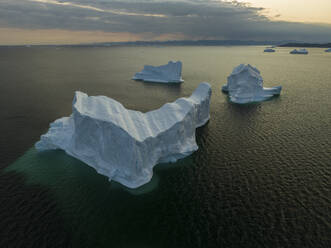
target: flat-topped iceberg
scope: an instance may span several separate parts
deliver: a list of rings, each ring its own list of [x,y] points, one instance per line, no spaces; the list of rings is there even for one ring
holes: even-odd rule
[[[232,73],[227,79],[227,84],[222,87],[222,91],[229,94],[230,100],[235,103],[243,104],[253,102],[258,102],[266,100],[276,95],[280,94],[282,87],[280,86],[269,88],[263,88],[263,80],[258,69],[248,64],[248,65],[241,64],[233,69]]]
[[[307,50],[303,48],[304,49],[298,49],[300,50],[295,49],[290,52],[290,54],[308,54],[308,51]]]
[[[140,72],[136,73],[134,77],[131,79],[136,80],[141,80],[147,82],[168,83],[180,83],[184,81],[181,76],[182,68],[182,62],[178,61],[177,62],[169,61],[168,64],[164,65],[158,66],[145,65],[143,70]]]
[[[267,48],[263,51],[265,52],[269,52],[270,53],[275,52],[275,50],[271,48]]]
[[[166,162],[174,162],[189,155],[198,149],[195,137],[195,129],[205,124],[209,119],[209,109],[211,93],[211,86],[207,83],[201,83],[191,96],[187,98],[179,98],[174,102],[165,104],[159,109],[145,113],[126,109],[121,103],[105,96],[90,96],[81,92],[76,92],[72,106],[72,116],[64,117],[52,122],[48,131],[35,145],[38,150],[61,149],[70,155],[84,162],[95,169],[99,173],[130,188],[136,188],[150,181],[153,174],[153,168],[156,164]]]
[[[330,53],[331,53],[331,48],[329,48],[324,51]]]

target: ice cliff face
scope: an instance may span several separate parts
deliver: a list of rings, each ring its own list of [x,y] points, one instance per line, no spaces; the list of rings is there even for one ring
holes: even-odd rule
[[[195,138],[195,132],[196,128],[204,125],[209,119],[209,109],[211,93],[211,86],[207,83],[201,83],[189,98],[179,98],[175,102],[165,104],[159,109],[145,113],[126,109],[122,104],[105,96],[89,96],[81,92],[75,92],[72,108],[72,116],[61,118],[50,124],[50,128],[46,134],[42,135],[40,141],[34,146],[39,150],[62,149],[68,154],[84,162],[95,169],[99,173],[130,188],[136,188],[150,181],[153,174],[153,167],[157,164],[163,162],[173,162],[190,154],[198,149]]]
[[[300,50],[295,49],[290,52],[290,54],[308,54],[308,51],[307,50],[303,48],[304,49],[298,49]]]
[[[263,88],[263,80],[258,69],[248,64],[248,65],[241,64],[233,69],[231,74],[228,78],[227,84],[222,87],[222,91],[229,94],[230,100],[235,103],[243,104],[253,102],[258,102],[266,100],[274,96],[280,94],[282,87],[280,86],[269,88]]]
[[[141,80],[147,82],[168,83],[179,83],[184,81],[181,77],[182,67],[182,63],[179,61],[175,62],[171,61],[169,61],[167,65],[156,66],[156,67],[149,65],[145,65],[143,70],[140,72],[136,73],[134,77],[131,79],[136,80]]]

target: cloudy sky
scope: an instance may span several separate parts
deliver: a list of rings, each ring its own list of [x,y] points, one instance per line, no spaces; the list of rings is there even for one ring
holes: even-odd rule
[[[208,0],[0,0],[0,44],[37,44],[78,43],[112,41],[159,40],[200,39],[270,40],[293,40],[313,42],[331,42],[331,0],[240,0],[236,1]]]

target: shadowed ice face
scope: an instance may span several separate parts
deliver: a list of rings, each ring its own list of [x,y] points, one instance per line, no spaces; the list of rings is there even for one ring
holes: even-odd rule
[[[261,76],[259,71],[255,68],[249,65],[245,66],[246,65],[240,65],[234,69],[232,73],[228,78],[228,84],[229,92],[234,96],[240,95],[242,97],[251,97],[255,95],[257,91],[263,91],[263,80]]]

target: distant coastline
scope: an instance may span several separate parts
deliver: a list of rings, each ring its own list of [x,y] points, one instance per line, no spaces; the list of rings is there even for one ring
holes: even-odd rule
[[[170,40],[168,41],[140,41],[118,42],[109,42],[95,43],[73,44],[58,44],[36,45],[29,44],[19,45],[0,45],[0,47],[45,47],[49,46],[64,47],[100,47],[123,46],[255,46],[260,45],[262,46],[275,45],[275,46],[286,43],[292,42],[294,41],[261,41],[247,40],[243,41],[239,40]]]
[[[279,47],[301,47],[318,48],[329,48],[331,47],[331,43],[325,43],[321,44],[315,43],[287,43],[285,44],[279,45]]]
[[[267,46],[290,47],[325,48],[331,48],[331,43],[307,43],[296,41],[284,40],[286,41],[265,41],[243,40],[170,40],[168,41],[139,41],[117,42],[108,42],[92,43],[70,44],[33,44],[11,45],[0,45],[0,47],[102,47],[125,46]]]

